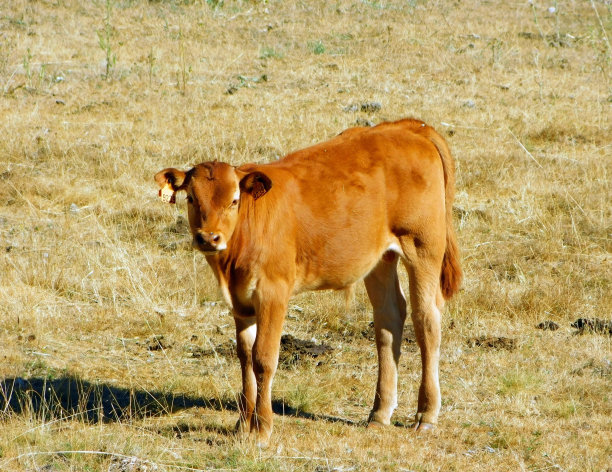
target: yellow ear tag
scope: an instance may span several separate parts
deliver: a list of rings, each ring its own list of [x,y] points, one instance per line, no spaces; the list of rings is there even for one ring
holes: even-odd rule
[[[175,193],[176,193],[172,188],[170,184],[166,184],[163,188],[159,190],[159,196],[162,201],[162,202],[167,203],[174,204],[175,202]]]

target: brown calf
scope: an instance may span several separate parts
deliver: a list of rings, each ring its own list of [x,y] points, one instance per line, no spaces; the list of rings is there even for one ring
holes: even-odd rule
[[[459,288],[461,273],[451,211],[454,194],[454,164],[446,142],[435,130],[419,120],[407,119],[370,128],[351,128],[329,141],[293,153],[278,162],[262,165],[248,164],[237,168],[221,162],[204,162],[185,172],[170,168],[155,174],[165,201],[171,201],[176,191],[186,191],[193,245],[205,255],[235,316],[238,355],[241,363],[243,390],[239,403],[238,430],[256,432],[260,443],[268,443],[272,428],[271,387],[278,360],[281,332],[290,297],[305,290],[342,289],[363,279],[374,310],[374,323],[379,363],[378,380],[370,424],[389,424],[397,399],[397,368],[407,305],[398,280],[397,263],[401,258],[409,277],[411,314],[422,360],[422,374],[415,425],[416,430],[430,429],[437,421],[440,405],[438,370],[440,339],[440,309]]]

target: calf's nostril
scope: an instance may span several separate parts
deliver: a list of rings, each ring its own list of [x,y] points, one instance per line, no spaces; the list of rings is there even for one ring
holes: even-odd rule
[[[219,234],[213,236],[212,240],[214,243],[218,243],[219,242],[221,238]]]

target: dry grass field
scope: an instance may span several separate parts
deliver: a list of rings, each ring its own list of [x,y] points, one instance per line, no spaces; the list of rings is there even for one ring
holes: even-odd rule
[[[0,3],[0,471],[8,471],[392,471],[612,471],[612,338],[607,320],[612,320],[612,6],[608,0],[490,1],[446,0],[225,1],[133,0],[8,0]],[[316,358],[286,346],[274,384],[275,429],[270,446],[265,450],[233,435],[241,371],[233,352],[234,324],[202,255],[191,250],[183,199],[175,207],[159,202],[153,174],[166,166],[183,168],[214,158],[235,164],[270,161],[296,149],[324,140],[351,126],[407,117],[420,117],[445,135],[457,160],[457,196],[454,210],[465,275],[463,287],[444,314],[441,368],[442,409],[439,426],[432,435],[415,435],[408,427],[416,407],[421,361],[408,325],[401,363],[398,406],[392,427],[371,431],[364,426],[374,395],[377,360],[370,324],[372,317],[365,290],[360,286],[347,313],[342,293],[307,293],[293,299],[284,328],[288,335],[334,348]],[[602,321],[598,324],[572,324],[579,318]]]

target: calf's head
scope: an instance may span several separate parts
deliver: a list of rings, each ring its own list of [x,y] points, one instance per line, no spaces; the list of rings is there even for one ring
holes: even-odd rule
[[[154,176],[160,188],[160,195],[167,196],[166,201],[174,202],[174,193],[185,190],[188,209],[189,224],[193,238],[193,246],[206,254],[213,254],[225,250],[231,238],[239,218],[239,210],[242,198],[261,198],[272,186],[271,180],[261,172],[250,172],[236,168],[225,163],[215,161],[202,163],[185,172],[172,168],[163,169]]]

